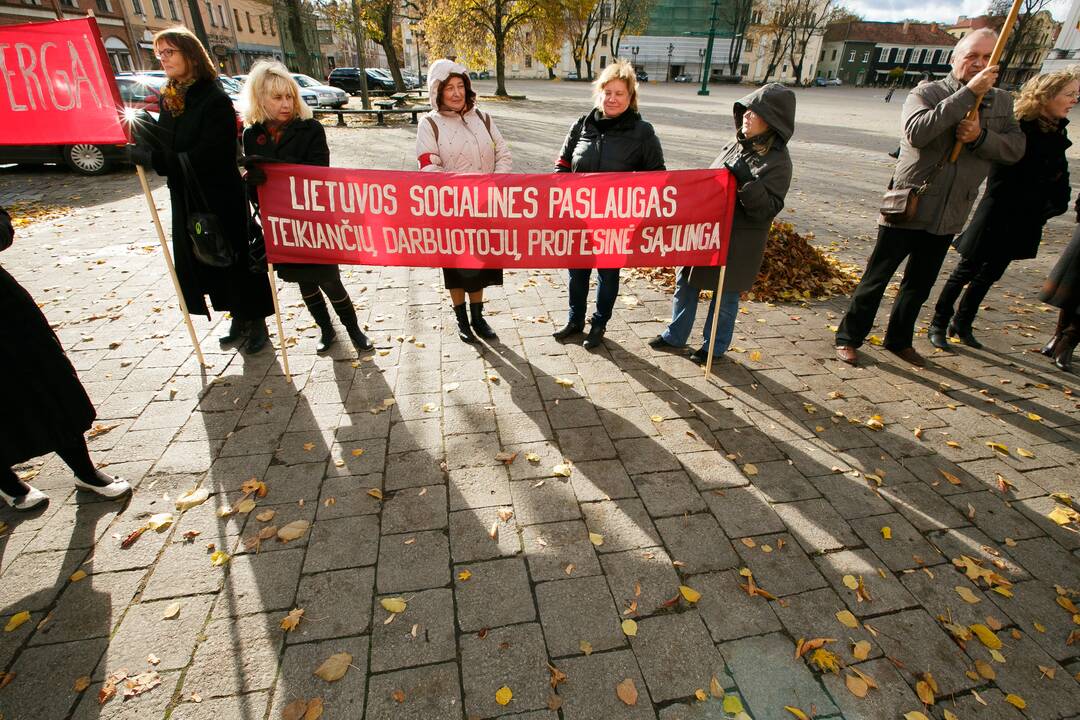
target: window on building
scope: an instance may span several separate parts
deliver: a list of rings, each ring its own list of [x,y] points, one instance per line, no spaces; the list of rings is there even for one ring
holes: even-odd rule
[[[263,35],[267,35],[266,25],[264,16],[260,15],[259,17],[260,25],[260,30]]]
[[[239,11],[235,8],[233,8],[234,26],[237,30],[242,30],[243,26],[240,20]]]
[[[940,49],[935,49],[932,53],[930,62],[937,65],[940,59],[941,51]]]
[[[61,5],[63,5],[69,7],[76,8],[77,6],[75,0],[61,0]]]
[[[141,4],[140,0],[132,0],[132,7],[135,14],[140,16],[145,14]]]
[[[754,42],[752,38],[745,39],[744,50],[747,52],[752,52],[753,50]]]
[[[209,20],[212,27],[217,27],[217,25],[214,17],[213,10],[211,3],[208,0],[205,4],[208,17],[209,15]]]
[[[532,66],[532,58],[530,55],[526,55],[524,60],[524,64],[526,68],[531,68]]]
[[[600,59],[600,63],[599,65],[600,69],[604,69],[606,66],[607,60],[606,56],[601,56]]]
[[[914,48],[909,48],[905,51],[903,62],[908,65],[912,60],[914,53]]]
[[[889,48],[882,47],[880,51],[879,58],[879,62],[886,62],[888,58]]]
[[[741,76],[746,77],[749,73],[749,64],[744,63],[740,67],[740,72]]]
[[[759,26],[762,22],[762,10],[759,9],[752,12],[751,23]]]
[[[250,33],[254,33],[253,21],[250,12],[245,11],[246,20],[247,20],[248,29]],[[239,21],[237,24],[239,25]]]
[[[160,0],[151,0],[154,16],[158,18],[164,18],[161,5]]]
[[[953,51],[949,50],[944,52],[944,56],[941,62],[945,64],[950,64],[953,52]]]
[[[889,62],[895,62],[900,57],[902,57],[902,50],[898,48],[891,48],[889,55]]]
[[[850,50],[847,62],[853,62],[855,61],[856,51],[854,50]]]
[[[862,58],[862,62],[865,63],[869,62],[871,53],[872,52],[868,50],[866,51],[865,51]]]
[[[112,12],[111,4],[110,4],[109,0],[97,0],[97,7],[99,12],[105,12],[107,13]]]
[[[268,19],[267,23],[269,27],[270,35],[276,38],[276,24]]]
[[[782,74],[787,74],[788,70],[788,65],[786,64],[785,63],[782,67]]]
[[[225,15],[223,6],[219,4],[218,9],[219,17],[221,25],[224,29],[228,27]]]
[[[603,33],[601,36],[601,45],[605,45],[605,47],[608,43],[608,37],[607,33]]]

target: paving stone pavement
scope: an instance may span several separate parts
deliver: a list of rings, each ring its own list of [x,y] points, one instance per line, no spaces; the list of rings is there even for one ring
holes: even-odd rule
[[[928,368],[915,371],[870,345],[862,368],[848,368],[832,358],[832,332],[845,298],[781,305],[744,302],[732,350],[708,379],[683,355],[658,353],[647,346],[671,310],[669,296],[628,272],[604,348],[593,352],[549,337],[565,314],[565,281],[559,272],[511,272],[486,306],[499,340],[475,348],[457,341],[437,270],[345,267],[345,281],[378,349],[359,358],[342,342],[324,358],[312,353],[316,333],[293,285],[281,285],[293,381],[271,350],[250,358],[216,347],[221,318],[195,320],[210,367],[197,367],[134,182],[120,172],[89,182],[53,170],[0,171],[0,191],[71,205],[70,214],[28,226],[2,260],[43,306],[98,408],[99,433],[89,441],[96,461],[137,485],[130,501],[102,502],[73,491],[67,468],[51,455],[19,468],[53,498],[47,509],[24,516],[0,510],[0,621],[27,610],[31,620],[0,634],[0,713],[8,719],[280,718],[288,704],[321,697],[328,718],[686,719],[731,717],[711,684],[757,719],[793,717],[786,705],[816,717],[895,718],[919,709],[929,717],[1080,718],[1080,626],[1059,597],[1080,604],[1080,534],[1046,519],[1058,492],[1080,498],[1080,427],[1075,378],[1055,371],[1035,351],[1054,323],[1033,298],[1037,282],[1072,229],[1063,219],[1052,222],[1041,259],[1018,264],[990,294],[977,325],[987,349],[934,355]],[[801,93],[807,138],[792,144],[801,163],[785,217],[831,241],[852,261],[865,260],[876,192],[889,171],[875,148],[890,149],[894,118],[869,91],[832,95]],[[553,120],[511,103],[496,112],[523,169],[544,170],[570,116],[586,102],[579,88],[549,99]],[[411,129],[331,131],[335,163],[407,168]],[[673,168],[703,162],[684,142],[709,107],[677,89],[650,86],[646,92],[678,109],[657,125]],[[878,683],[863,700],[850,694],[844,679],[796,656],[797,643],[810,638],[834,638],[825,647]],[[159,673],[162,684],[137,698],[97,702],[103,681],[120,670]],[[952,563],[964,554],[1015,583],[1004,595],[968,578]],[[833,97],[846,98],[867,129],[829,135],[827,116]],[[957,639],[949,631],[978,623],[994,629],[1002,645],[996,657],[975,638]],[[158,512],[174,512],[176,522],[121,549],[121,540]],[[312,673],[338,652],[351,658],[344,678],[330,684]],[[304,537],[285,543],[259,533],[300,519],[311,524]],[[229,514],[252,477],[267,484],[254,509]],[[210,492],[206,503],[180,513],[174,501],[196,487]],[[938,687],[937,703],[925,709],[915,690],[928,672]],[[615,687],[629,678],[639,695],[633,707],[618,699]],[[747,594],[744,567],[773,599]],[[305,612],[292,632],[280,624],[293,607]],[[379,601],[400,596],[408,606],[394,615]],[[681,597],[680,584],[702,593],[696,604]],[[221,567],[211,564],[212,548],[231,556]],[[386,144],[359,148],[356,132]],[[563,461],[573,464],[569,479],[551,472]],[[883,431],[863,424],[873,413],[883,416]],[[819,184],[830,172],[840,200]],[[1023,712],[1006,702],[1009,693],[1027,702]],[[495,700],[502,686],[514,693],[507,705]],[[848,160],[836,169],[838,144]],[[840,624],[849,610],[857,627]]]

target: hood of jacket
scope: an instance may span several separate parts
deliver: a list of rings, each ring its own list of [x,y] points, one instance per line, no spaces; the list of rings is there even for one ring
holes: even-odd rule
[[[453,74],[463,74],[467,94],[471,88],[467,67],[454,61],[445,58],[437,60],[429,67],[427,79],[429,102],[434,110],[439,111],[438,102],[439,94],[442,84]]]
[[[792,90],[779,83],[769,83],[734,103],[734,121],[737,132],[741,127],[743,115],[748,108],[762,118],[786,145],[794,133],[796,104],[796,96]]]

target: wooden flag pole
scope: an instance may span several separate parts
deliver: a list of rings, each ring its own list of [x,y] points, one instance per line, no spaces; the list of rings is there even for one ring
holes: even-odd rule
[[[143,167],[136,164],[137,174],[145,196],[158,236],[169,273],[172,280],[186,326],[199,363],[201,367],[207,367],[177,276],[173,260],[154,200]]]
[[[1010,34],[1018,16],[1023,0],[1013,0],[1013,3],[1002,27],[987,67],[997,65],[1004,50]],[[951,164],[956,162],[964,144],[958,139],[954,145],[950,158]],[[976,97],[975,107],[967,115],[965,119],[972,120],[978,116],[978,110],[983,98],[983,94]]]
[[[281,315],[280,316],[279,302],[276,287],[276,279],[274,273],[273,263],[267,262],[267,269],[275,314],[281,352],[286,380],[291,383],[291,376],[287,354],[286,342]]]
[[[713,300],[714,307],[708,354],[705,367],[705,378],[708,379],[711,375],[711,371],[714,354],[714,348],[720,312],[720,305],[722,290],[725,278],[726,265],[720,267],[719,275],[716,289]]]

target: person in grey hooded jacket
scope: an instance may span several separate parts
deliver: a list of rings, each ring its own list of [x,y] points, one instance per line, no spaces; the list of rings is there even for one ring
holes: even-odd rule
[[[998,75],[998,66],[988,66],[998,35],[983,28],[964,37],[954,48],[951,73],[941,80],[919,85],[910,92],[903,106],[901,147],[891,188],[919,190],[915,213],[907,220],[880,219],[877,241],[835,338],[836,355],[844,364],[857,365],[857,349],[868,336],[887,285],[901,263],[908,260],[885,334],[884,348],[916,367],[925,366],[925,359],[912,347],[915,325],[920,309],[929,296],[953,236],[962,229],[992,163],[1014,164],[1025,154],[1025,136],[1014,116],[1011,94],[993,87]],[[964,145],[956,163],[948,161],[956,140]],[[981,94],[983,98],[974,119],[966,119]]]
[[[751,288],[761,266],[772,220],[782,209],[792,178],[792,163],[786,146],[794,131],[796,96],[791,90],[776,82],[762,87],[734,104],[735,141],[725,146],[711,167],[726,167],[736,178],[737,194],[726,265],[725,281],[720,297],[720,314],[715,338],[710,338],[717,297],[711,299],[704,328],[704,343],[690,357],[695,363],[705,364],[710,348],[715,358],[727,351],[732,338],[741,293]],[[654,348],[680,348],[686,345],[696,317],[699,290],[716,290],[720,266],[681,267],[677,281],[671,322],[665,331],[649,343]]]

